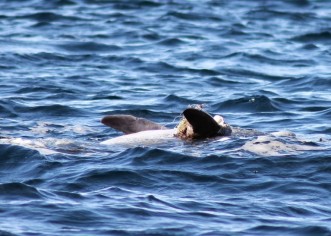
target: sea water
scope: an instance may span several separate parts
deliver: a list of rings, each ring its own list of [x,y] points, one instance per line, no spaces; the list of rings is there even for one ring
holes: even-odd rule
[[[331,153],[330,149],[331,89],[331,1],[308,0],[250,1],[194,0],[190,1],[176,0],[0,0],[0,235],[331,235]],[[267,133],[285,131],[293,132],[302,144],[320,148],[313,151],[305,150],[274,155],[261,155],[241,148],[256,139],[250,135],[225,139],[190,142],[175,141],[157,145],[142,145],[120,148],[99,143],[122,134],[99,123],[102,117],[111,114],[128,114],[152,120],[171,128],[175,127],[183,110],[193,104],[203,104],[204,109],[212,114],[221,114],[230,125]],[[285,138],[281,142],[294,142]]]

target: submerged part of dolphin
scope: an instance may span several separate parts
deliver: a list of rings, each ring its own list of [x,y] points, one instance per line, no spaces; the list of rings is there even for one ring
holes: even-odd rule
[[[214,118],[207,113],[199,109],[193,108],[188,108],[183,113],[184,117],[176,128],[172,129],[168,129],[163,126],[148,120],[142,118],[138,118],[130,115],[110,115],[103,118],[101,122],[106,125],[117,130],[121,131],[127,135],[125,135],[104,141],[101,144],[113,145],[118,144],[133,144],[137,145],[163,142],[177,137],[183,139],[201,139],[220,135],[222,136],[231,134],[231,129],[229,125],[225,124],[223,118],[220,116],[215,116]]]

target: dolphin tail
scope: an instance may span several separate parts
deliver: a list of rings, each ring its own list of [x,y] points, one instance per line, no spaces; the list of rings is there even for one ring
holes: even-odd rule
[[[166,127],[143,118],[139,118],[131,115],[109,115],[102,118],[101,122],[105,125],[120,131],[126,134],[136,133],[137,132],[149,130],[162,130],[167,129]]]

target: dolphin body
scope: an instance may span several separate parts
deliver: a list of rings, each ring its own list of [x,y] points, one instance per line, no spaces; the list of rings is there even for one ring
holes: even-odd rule
[[[292,154],[296,154],[303,151],[321,150],[325,150],[325,147],[321,147],[317,144],[313,145],[307,145],[305,141],[302,141],[296,138],[296,135],[291,132],[275,132],[270,134],[266,134],[255,130],[244,129],[237,127],[232,127],[225,123],[222,117],[217,115],[213,117],[199,108],[189,108],[183,111],[183,118],[175,128],[169,129],[164,126],[142,118],[138,118],[130,115],[110,115],[105,117],[100,121],[104,124],[117,130],[122,131],[125,135],[117,137],[101,142],[101,144],[115,146],[115,145],[127,147],[142,146],[171,142],[182,140],[186,140],[203,139],[222,136],[221,137],[230,135],[236,137],[252,137],[252,139],[246,142],[239,150],[247,151],[260,156],[282,156]]]
[[[230,126],[226,124],[221,116],[212,117],[207,113],[200,109],[193,108],[189,108],[183,111],[184,118],[181,123],[175,128],[169,129],[161,125],[145,119],[136,117],[129,115],[112,115],[106,116],[100,121],[105,125],[123,132],[126,135],[124,135],[101,142],[101,144],[110,145],[145,145],[172,141],[177,138],[185,140],[198,139],[203,139],[218,136],[224,136],[232,134]]]

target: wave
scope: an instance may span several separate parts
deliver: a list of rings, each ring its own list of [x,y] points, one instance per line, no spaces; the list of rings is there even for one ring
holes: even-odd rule
[[[246,69],[236,68],[230,68],[228,69],[224,69],[223,68],[222,73],[229,76],[237,76],[243,78],[248,78],[246,77],[254,78],[262,80],[273,81],[278,81],[287,80],[292,78],[294,77],[288,76],[281,76],[272,74],[264,73],[256,71]]]
[[[64,53],[54,52],[45,52],[48,50],[41,50],[44,52],[30,53],[6,53],[1,55],[1,59],[4,66],[14,69],[18,69],[16,65],[21,65],[21,67],[37,66],[46,66],[50,64],[50,63],[60,65],[67,65],[86,61],[95,59],[95,57],[91,55],[87,54],[81,55],[68,55]]]
[[[275,100],[271,99],[266,96],[262,95],[258,95],[256,96],[243,97],[241,98],[228,100],[220,103],[216,104],[217,110],[231,111],[250,112],[273,112],[280,111],[282,110],[280,104]]]
[[[153,180],[143,173],[136,171],[128,169],[119,168],[111,170],[107,169],[101,170],[103,169],[93,170],[85,173],[75,181],[80,184],[93,186],[94,188],[98,187],[98,188],[116,183],[117,186],[123,186],[148,185],[153,185]]]
[[[172,106],[176,104],[183,104],[183,108],[186,104],[186,106],[194,104],[199,104],[199,100],[189,99],[175,95],[176,94],[170,94],[163,98],[163,102],[169,106]]]
[[[21,183],[4,183],[0,184],[0,192],[2,193],[0,197],[3,201],[13,201],[17,200],[21,201],[24,199],[42,199],[42,194],[34,187]]]
[[[313,43],[320,42],[330,42],[331,38],[331,32],[329,31],[322,31],[318,32],[308,33],[293,37],[292,40],[303,42]]]
[[[293,226],[289,225],[285,226],[273,226],[269,224],[265,223],[267,224],[263,224],[251,228],[246,231],[245,232],[249,234],[270,234],[271,231],[273,235],[281,234],[292,235],[300,234],[298,235],[327,235],[331,233],[331,229],[330,231],[327,227],[319,226],[313,226],[315,225],[307,226]]]
[[[158,62],[156,63],[146,63],[142,66],[138,67],[137,69],[146,71],[154,73],[171,74],[182,74],[180,75],[187,74],[194,74],[202,76],[214,76],[222,74],[216,70],[210,69],[198,69],[194,68],[177,66],[166,62]]]
[[[169,38],[167,39],[161,40],[161,41],[157,43],[160,45],[169,46],[173,47],[171,46],[177,46],[184,43],[183,41],[178,38]]]
[[[42,194],[33,184],[44,182],[39,177],[40,172],[44,172],[44,168],[50,167],[46,158],[37,151],[32,149],[16,145],[0,144],[0,170],[3,176],[2,179],[2,184],[0,185],[1,197],[7,198],[9,200],[17,200],[21,198],[41,198]],[[47,170],[51,170],[50,168]]]
[[[69,42],[67,43],[58,45],[58,47],[67,51],[74,52],[116,52],[122,49],[118,46],[105,44],[92,42]]]
[[[17,103],[13,102],[14,101],[2,99],[0,102],[0,111],[3,118],[13,118],[18,116],[17,112],[15,110],[16,105],[17,107]]]
[[[285,66],[283,65],[292,66],[298,66],[298,65],[302,66],[306,65],[307,66],[312,66],[317,64],[316,60],[310,59],[289,59],[287,56],[283,55],[274,55],[274,54],[275,53],[268,52],[269,54],[273,54],[273,55],[268,56],[261,54],[253,54],[242,52],[236,52],[228,55],[223,58],[236,58],[241,60],[242,61],[246,61],[252,63],[252,62],[263,63],[270,65],[274,65]],[[249,75],[253,72],[248,72]]]
[[[185,20],[190,22],[199,21],[205,21],[209,23],[214,22],[212,21],[219,22],[225,19],[223,19],[218,15],[212,14],[209,12],[208,11],[209,14],[208,15],[203,12],[201,13],[192,11],[188,12],[178,11],[169,11],[158,20],[171,20],[171,18],[176,18],[181,20]]]
[[[39,22],[43,22],[66,21],[71,21],[69,22],[76,21],[82,21],[83,19],[76,16],[66,16],[61,14],[57,14],[52,12],[39,12],[37,13],[29,14],[20,16],[20,17],[17,18],[26,19],[31,19]]]
[[[301,23],[307,21],[312,21],[316,20],[316,16],[317,15],[312,12],[289,11],[285,11],[277,9],[271,9],[271,7],[262,7],[260,8],[251,10],[246,13],[246,17],[252,20],[252,19],[259,20],[266,20],[278,19],[276,20],[284,19]]]
[[[163,2],[147,0],[139,0],[135,1],[125,0],[123,1],[117,2],[119,1],[105,1],[101,3],[107,4],[111,4],[111,5],[114,9],[125,10],[131,10],[145,8],[155,8],[159,7],[163,5]],[[96,4],[100,5],[100,1],[96,0],[88,0],[87,2],[89,3]]]
[[[58,117],[65,116],[65,117],[72,116],[80,116],[82,113],[80,109],[65,105],[57,104],[53,104],[55,105],[44,105],[29,107],[20,108],[21,112],[29,113],[29,116],[36,116],[36,112],[37,114],[41,114],[41,113],[46,116],[54,116]]]
[[[10,100],[6,100],[8,101],[0,101],[0,111],[1,111],[3,115],[2,116],[7,118],[22,117],[26,116],[26,118],[36,118],[41,115],[46,116],[44,117],[51,116],[58,117],[65,116],[65,117],[74,115],[79,117],[82,113],[82,111],[78,108],[73,107],[59,104],[45,105],[36,105],[32,106],[24,105],[21,103],[14,102]]]

